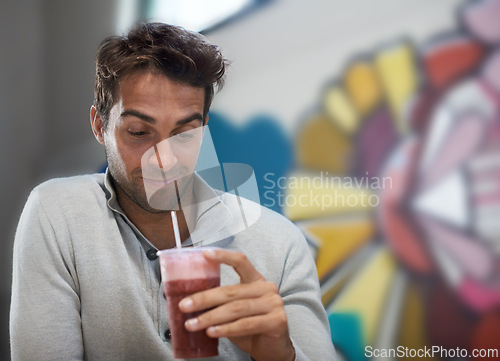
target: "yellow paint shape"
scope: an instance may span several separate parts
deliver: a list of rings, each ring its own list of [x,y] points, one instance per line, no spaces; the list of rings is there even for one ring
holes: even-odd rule
[[[336,86],[331,86],[326,92],[324,98],[324,106],[326,114],[344,131],[351,134],[358,130],[359,124],[359,118],[350,101],[343,90]]]
[[[303,168],[314,170],[320,170],[329,171],[338,174],[347,174],[351,167],[353,145],[350,139],[342,132],[324,115],[317,115],[308,121],[298,134],[296,147],[298,164]]]
[[[398,268],[393,257],[386,248],[380,247],[365,266],[338,297],[338,299],[328,308],[328,313],[356,313],[361,319],[363,334],[363,340],[365,345],[373,345],[377,335],[377,331],[391,285]]]
[[[333,269],[348,258],[362,246],[370,241],[375,232],[375,227],[374,222],[369,218],[359,220],[339,223],[310,226],[306,226],[305,229],[314,236],[319,239],[320,244],[317,256],[316,263],[319,278],[321,279]]]
[[[382,97],[382,92],[373,65],[367,62],[356,62],[349,67],[345,74],[345,88],[354,106],[360,115],[365,116],[374,110],[376,106],[380,101]]]
[[[413,49],[406,43],[401,43],[383,50],[376,56],[375,62],[378,73],[385,93],[394,116],[397,121],[396,125],[401,134],[406,134],[409,129],[409,123],[406,112],[411,97],[415,94],[417,86],[417,71],[414,64]]]
[[[378,204],[378,197],[369,190],[362,188],[357,188],[353,180],[349,183],[345,181],[353,179],[349,177],[330,176],[327,172],[314,175],[297,173],[287,177],[286,193],[280,201],[283,206],[284,214],[293,221],[314,219],[320,217],[342,214],[353,212],[368,211],[372,210],[372,206]]]
[[[426,316],[426,312],[424,308],[424,300],[415,285],[411,284],[407,289],[406,297],[404,303],[400,320],[399,337],[395,344],[414,349],[424,349],[425,346],[429,347],[426,337],[426,326],[425,322]],[[423,360],[435,360],[435,358],[430,358],[428,357]]]

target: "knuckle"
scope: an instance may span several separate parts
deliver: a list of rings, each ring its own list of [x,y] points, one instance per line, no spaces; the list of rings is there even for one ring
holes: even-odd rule
[[[283,308],[284,306],[284,301],[280,295],[279,294],[275,294],[271,296],[271,302],[275,307],[279,308]]]
[[[238,288],[235,286],[229,286],[224,288],[225,296],[230,299],[234,299],[238,294]]]
[[[239,315],[245,313],[249,310],[250,306],[250,302],[247,300],[242,300],[234,302],[233,302],[231,311],[235,314]]]
[[[283,308],[283,310],[277,311],[275,315],[275,318],[278,325],[283,326],[287,326],[287,317],[286,313]]]
[[[205,292],[200,292],[191,296],[192,301],[193,299],[193,303],[196,307],[196,305],[204,304],[205,303],[207,299],[207,294],[206,296]]]
[[[238,264],[242,264],[248,261],[246,255],[240,252],[236,252],[235,254],[235,258]]]
[[[266,281],[265,286],[268,293],[278,294],[278,288],[276,284],[270,281]]]
[[[241,328],[247,331],[249,331],[253,330],[257,326],[255,321],[251,318],[246,318],[241,321]]]

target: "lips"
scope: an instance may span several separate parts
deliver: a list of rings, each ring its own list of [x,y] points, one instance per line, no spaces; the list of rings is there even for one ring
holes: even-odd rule
[[[168,185],[174,182],[177,178],[175,177],[170,177],[172,178],[164,179],[157,179],[143,178],[143,182],[148,185],[160,188]]]

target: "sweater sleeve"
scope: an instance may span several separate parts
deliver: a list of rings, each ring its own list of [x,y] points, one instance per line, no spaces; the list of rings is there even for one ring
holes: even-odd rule
[[[280,293],[284,300],[289,326],[290,334],[296,353],[296,361],[328,361],[336,359],[336,353],[331,340],[330,330],[326,313],[321,301],[318,277],[314,261],[305,239],[301,232],[297,230],[298,238],[288,256],[280,288]]]
[[[14,242],[12,295],[10,315],[10,332],[12,360],[30,361],[80,360],[84,357],[77,275],[75,270],[70,237],[64,225],[62,216],[55,214],[50,216],[45,212],[39,192],[35,189],[28,199],[19,222]],[[60,229],[59,235],[55,233],[54,229]]]

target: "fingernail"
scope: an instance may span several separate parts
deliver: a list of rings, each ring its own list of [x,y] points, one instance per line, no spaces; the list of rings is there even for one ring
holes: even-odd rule
[[[193,302],[191,298],[185,298],[181,300],[179,304],[179,307],[187,310],[191,309],[193,306]]]
[[[207,331],[210,336],[217,336],[218,330],[216,326],[212,326],[208,328],[207,327]]]
[[[198,319],[197,318],[193,318],[186,321],[185,324],[186,328],[191,329],[195,329],[198,323]]]
[[[214,250],[207,250],[203,252],[205,253],[204,254],[210,257],[214,257],[216,254]]]

